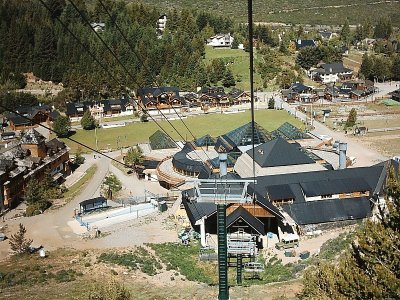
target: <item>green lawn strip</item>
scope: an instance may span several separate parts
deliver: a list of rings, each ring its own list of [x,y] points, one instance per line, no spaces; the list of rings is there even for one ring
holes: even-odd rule
[[[139,270],[151,276],[157,274],[158,270],[162,269],[162,266],[156,257],[155,257],[144,248],[142,247],[137,247],[135,250],[127,251],[121,253],[113,252],[107,252],[103,253],[98,257],[98,261],[106,263],[114,264],[126,267],[132,270]]]
[[[209,284],[217,284],[218,280],[217,269],[217,265],[212,263],[200,262],[198,257],[200,248],[198,244],[191,243],[187,246],[174,243],[166,243],[162,244],[149,244],[149,245],[166,266],[167,270],[175,270],[177,271],[191,281],[201,282]]]
[[[122,127],[103,129],[101,128],[97,130],[98,144],[99,149],[117,149],[117,140],[119,140],[119,146],[125,147],[135,145],[138,143],[148,142],[150,136],[160,128],[153,122],[147,122],[145,123],[132,123]],[[196,138],[208,134],[215,137],[228,132],[240,126],[250,122],[251,119],[250,110],[243,113],[229,114],[211,114],[196,116],[192,116],[183,120]],[[282,124],[287,121],[298,127],[302,128],[303,124],[285,111],[268,110],[264,109],[255,111],[255,121],[261,126],[270,131],[274,130]],[[76,134],[73,135],[72,138],[93,148],[96,148],[95,137],[94,131],[77,130]],[[188,131],[180,120],[172,120],[171,123],[185,139],[194,140]],[[166,120],[157,123],[163,128],[176,140],[183,140]],[[69,140],[65,139],[63,141],[70,147],[72,152],[76,151],[79,145]]]
[[[82,178],[80,179],[73,185],[64,193],[64,197],[67,201],[73,198],[77,195],[78,192],[80,192],[84,185],[92,178],[95,173],[97,169],[97,167],[96,165],[92,165],[92,166],[88,168]]]
[[[212,60],[218,58],[222,58],[227,61],[232,62],[229,67],[232,71],[236,80],[239,76],[241,78],[241,82],[236,81],[236,88],[242,89],[249,92],[250,88],[249,55],[249,53],[239,49],[222,49],[214,48],[210,46],[206,46],[205,50],[206,53],[204,61],[207,64],[211,63]],[[255,71],[254,77],[254,81],[255,89],[262,87],[262,82],[260,74]],[[222,82],[220,82],[216,85],[222,86]],[[255,62],[257,62],[257,54],[255,57]]]
[[[25,254],[23,255],[16,255],[0,263],[0,290],[7,288],[23,285],[29,286],[33,286],[38,284],[71,282],[84,274],[69,265],[63,262],[51,260],[51,263],[47,263],[40,257],[37,254],[33,255]],[[61,251],[56,251],[50,256],[57,256],[63,252]]]

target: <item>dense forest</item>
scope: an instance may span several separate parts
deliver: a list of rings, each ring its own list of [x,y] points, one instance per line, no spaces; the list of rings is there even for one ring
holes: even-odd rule
[[[50,11],[38,0],[1,0],[0,5],[1,26],[0,31],[0,57],[1,83],[11,80],[20,84],[20,73],[32,71],[34,75],[46,81],[61,82],[75,92],[84,91],[86,97],[118,93],[126,87],[135,90],[140,86],[156,83],[160,85],[174,85],[184,88],[193,88],[203,82],[206,71],[201,59],[204,54],[204,40],[215,33],[232,31],[233,21],[227,18],[199,12],[195,13],[185,10],[180,11],[174,10],[168,12],[167,28],[161,39],[156,30],[156,25],[161,12],[153,7],[147,7],[139,4],[108,0],[96,1],[89,5],[83,0],[68,1],[64,0],[44,0]],[[90,25],[93,21],[105,23],[105,30],[98,33],[117,56],[121,64],[115,59],[92,30]],[[107,72],[91,57],[88,50],[106,67]],[[118,29],[122,31],[129,43],[125,41]],[[68,25],[66,29],[62,24]]]
[[[205,41],[215,33],[231,33],[234,37],[233,49],[243,42],[245,50],[249,49],[247,27],[232,18],[198,9],[172,9],[168,10],[135,2],[108,0],[0,0],[0,92],[7,107],[14,108],[20,104],[33,105],[39,100],[29,95],[22,96],[6,92],[24,87],[26,83],[22,73],[31,72],[40,79],[62,84],[67,88],[51,101],[59,107],[69,100],[106,98],[125,94],[144,86],[167,85],[177,86],[182,90],[195,90],[197,86],[214,85],[233,86],[243,78],[243,72],[248,72],[246,65],[238,72],[233,72],[234,59],[230,57],[205,59]],[[296,81],[302,81],[303,71],[321,61],[328,62],[340,61],[344,50],[351,45],[355,47],[367,36],[379,39],[371,56],[365,56],[360,73],[366,78],[383,80],[399,78],[399,56],[392,46],[398,39],[390,18],[382,18],[375,24],[367,19],[351,31],[346,19],[338,37],[327,42],[320,39],[317,31],[307,32],[300,26],[287,28],[258,25],[254,28],[257,56],[255,62],[255,72],[260,76],[262,89],[271,86],[286,88]],[[318,40],[319,46],[315,49],[303,49],[297,56],[295,64],[285,58],[294,56],[295,42],[297,38]],[[165,31],[161,34],[157,29],[157,20],[164,13],[168,18]],[[104,23],[104,29],[94,33],[91,23]],[[112,50],[107,49],[100,39]]]

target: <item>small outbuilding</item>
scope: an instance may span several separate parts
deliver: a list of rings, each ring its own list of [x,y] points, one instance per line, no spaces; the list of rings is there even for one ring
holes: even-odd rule
[[[107,207],[107,199],[103,197],[98,197],[86,200],[85,200],[79,203],[79,211],[80,213],[84,213],[95,209]]]

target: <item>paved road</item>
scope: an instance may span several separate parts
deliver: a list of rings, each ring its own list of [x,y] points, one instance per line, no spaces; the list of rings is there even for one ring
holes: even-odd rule
[[[176,233],[160,228],[155,230],[163,222],[160,220],[168,215],[155,216],[161,221],[156,224],[147,224],[143,227],[127,226],[127,223],[119,224],[108,229],[114,232],[105,239],[100,239],[84,241],[74,231],[67,223],[73,220],[74,209],[78,208],[80,202],[84,200],[99,196],[101,183],[108,172],[112,172],[121,180],[123,188],[132,195],[142,196],[145,189],[149,190],[156,194],[166,194],[168,191],[163,188],[156,182],[151,182],[140,180],[135,176],[128,176],[112,165],[109,159],[105,157],[96,155],[96,159],[91,155],[85,155],[85,163],[78,168],[74,174],[67,178],[67,183],[71,185],[79,179],[92,164],[97,165],[97,171],[89,182],[73,200],[62,207],[55,210],[48,210],[44,214],[27,218],[7,219],[15,215],[16,211],[12,211],[7,215],[4,223],[0,225],[8,225],[8,235],[15,233],[20,222],[27,228],[27,236],[33,240],[33,246],[43,245],[48,250],[53,250],[60,247],[70,247],[79,249],[103,247],[104,248],[118,246],[128,246],[145,242],[156,241],[159,233],[161,241],[174,241],[176,238]],[[8,255],[9,248],[9,242],[2,242],[0,245],[0,259]],[[119,155],[119,151],[107,154],[113,158]],[[75,230],[83,229],[75,223]],[[133,241],[131,236],[141,236]],[[131,220],[135,223],[140,223],[140,220]],[[145,240],[147,235],[150,240]]]
[[[313,134],[318,136],[323,135],[329,136],[336,140],[347,143],[348,145],[347,156],[356,157],[356,162],[354,165],[355,167],[368,166],[390,159],[374,150],[369,148],[365,145],[358,142],[353,139],[351,135],[347,135],[343,132],[338,131],[334,131],[329,128],[323,124],[313,119],[314,130],[311,130]],[[307,118],[305,114],[301,112],[296,110],[296,105],[291,105],[279,98],[276,98],[276,105],[284,109],[304,122],[306,122]],[[373,97],[380,97],[396,89],[396,83],[382,83],[377,85],[380,91]]]
[[[121,180],[125,188],[130,190],[134,194],[140,194],[147,187],[154,185],[152,188],[156,188],[157,183],[139,181],[134,177],[125,175],[112,165],[108,159],[104,157],[95,159],[91,156],[86,156],[86,162],[75,175],[68,179],[72,184],[79,172],[83,172],[92,164],[97,165],[97,171],[91,180],[76,198],[61,208],[55,210],[51,210],[42,215],[26,218],[7,220],[3,223],[8,225],[11,233],[15,232],[19,223],[23,223],[27,229],[29,237],[34,240],[34,245],[43,245],[49,250],[61,247],[72,247],[76,248],[99,247],[126,246],[147,241],[156,241],[160,240],[169,241],[175,239],[177,234],[159,227],[162,220],[161,214],[155,217],[158,222],[151,222],[143,227],[127,226],[124,223],[116,227],[116,232],[100,240],[83,242],[72,230],[67,224],[72,218],[74,209],[77,208],[79,202],[99,195],[101,183],[109,170],[112,170]],[[314,127],[313,134],[328,135],[335,139],[348,143],[348,156],[354,156],[358,158],[355,166],[367,166],[385,160],[387,158],[357,142],[340,132],[334,132],[324,125],[314,120]],[[266,100],[273,95],[277,100],[277,104],[299,118],[305,120],[306,116],[287,103],[280,100],[277,93],[259,93],[258,95],[263,101],[256,105],[260,108],[265,108],[267,104]],[[384,84],[377,84],[381,91],[376,95],[378,97],[396,89],[396,83],[388,83]],[[8,253],[9,246],[7,242],[2,242],[0,245],[0,258],[5,257]],[[156,193],[162,193],[166,191],[159,186]],[[113,153],[114,157],[119,154]]]
[[[50,210],[41,215],[25,218],[6,220],[5,224],[7,224],[11,233],[15,232],[19,223],[22,223],[26,227],[28,237],[32,238],[34,242],[34,246],[42,245],[51,250],[62,246],[67,247],[76,247],[80,240],[78,236],[74,234],[70,226],[68,226],[67,222],[72,220],[74,209],[77,208],[79,202],[99,195],[99,189],[102,181],[108,172],[109,162],[107,158],[98,158],[98,159],[90,161],[90,159],[85,163],[89,164],[94,163],[97,167],[97,171],[91,180],[76,198],[62,207],[56,210]],[[6,242],[0,244],[0,257],[4,257],[8,251],[8,243]]]

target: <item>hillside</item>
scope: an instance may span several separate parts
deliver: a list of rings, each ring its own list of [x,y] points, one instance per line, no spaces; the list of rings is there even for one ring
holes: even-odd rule
[[[400,4],[398,0],[381,1],[377,0],[338,0],[334,1],[326,0],[253,0],[254,21],[259,22],[273,22],[311,24],[324,24],[329,25],[342,24],[347,17],[352,25],[362,23],[367,17],[373,22],[385,16],[391,17],[394,26],[400,26],[400,19],[397,17],[400,13]],[[141,0],[145,3],[168,10],[174,7],[178,9],[185,8],[205,11],[210,12],[218,12],[226,16],[234,17],[236,21],[247,21],[247,1],[225,0],[205,0],[201,1],[185,0]]]

